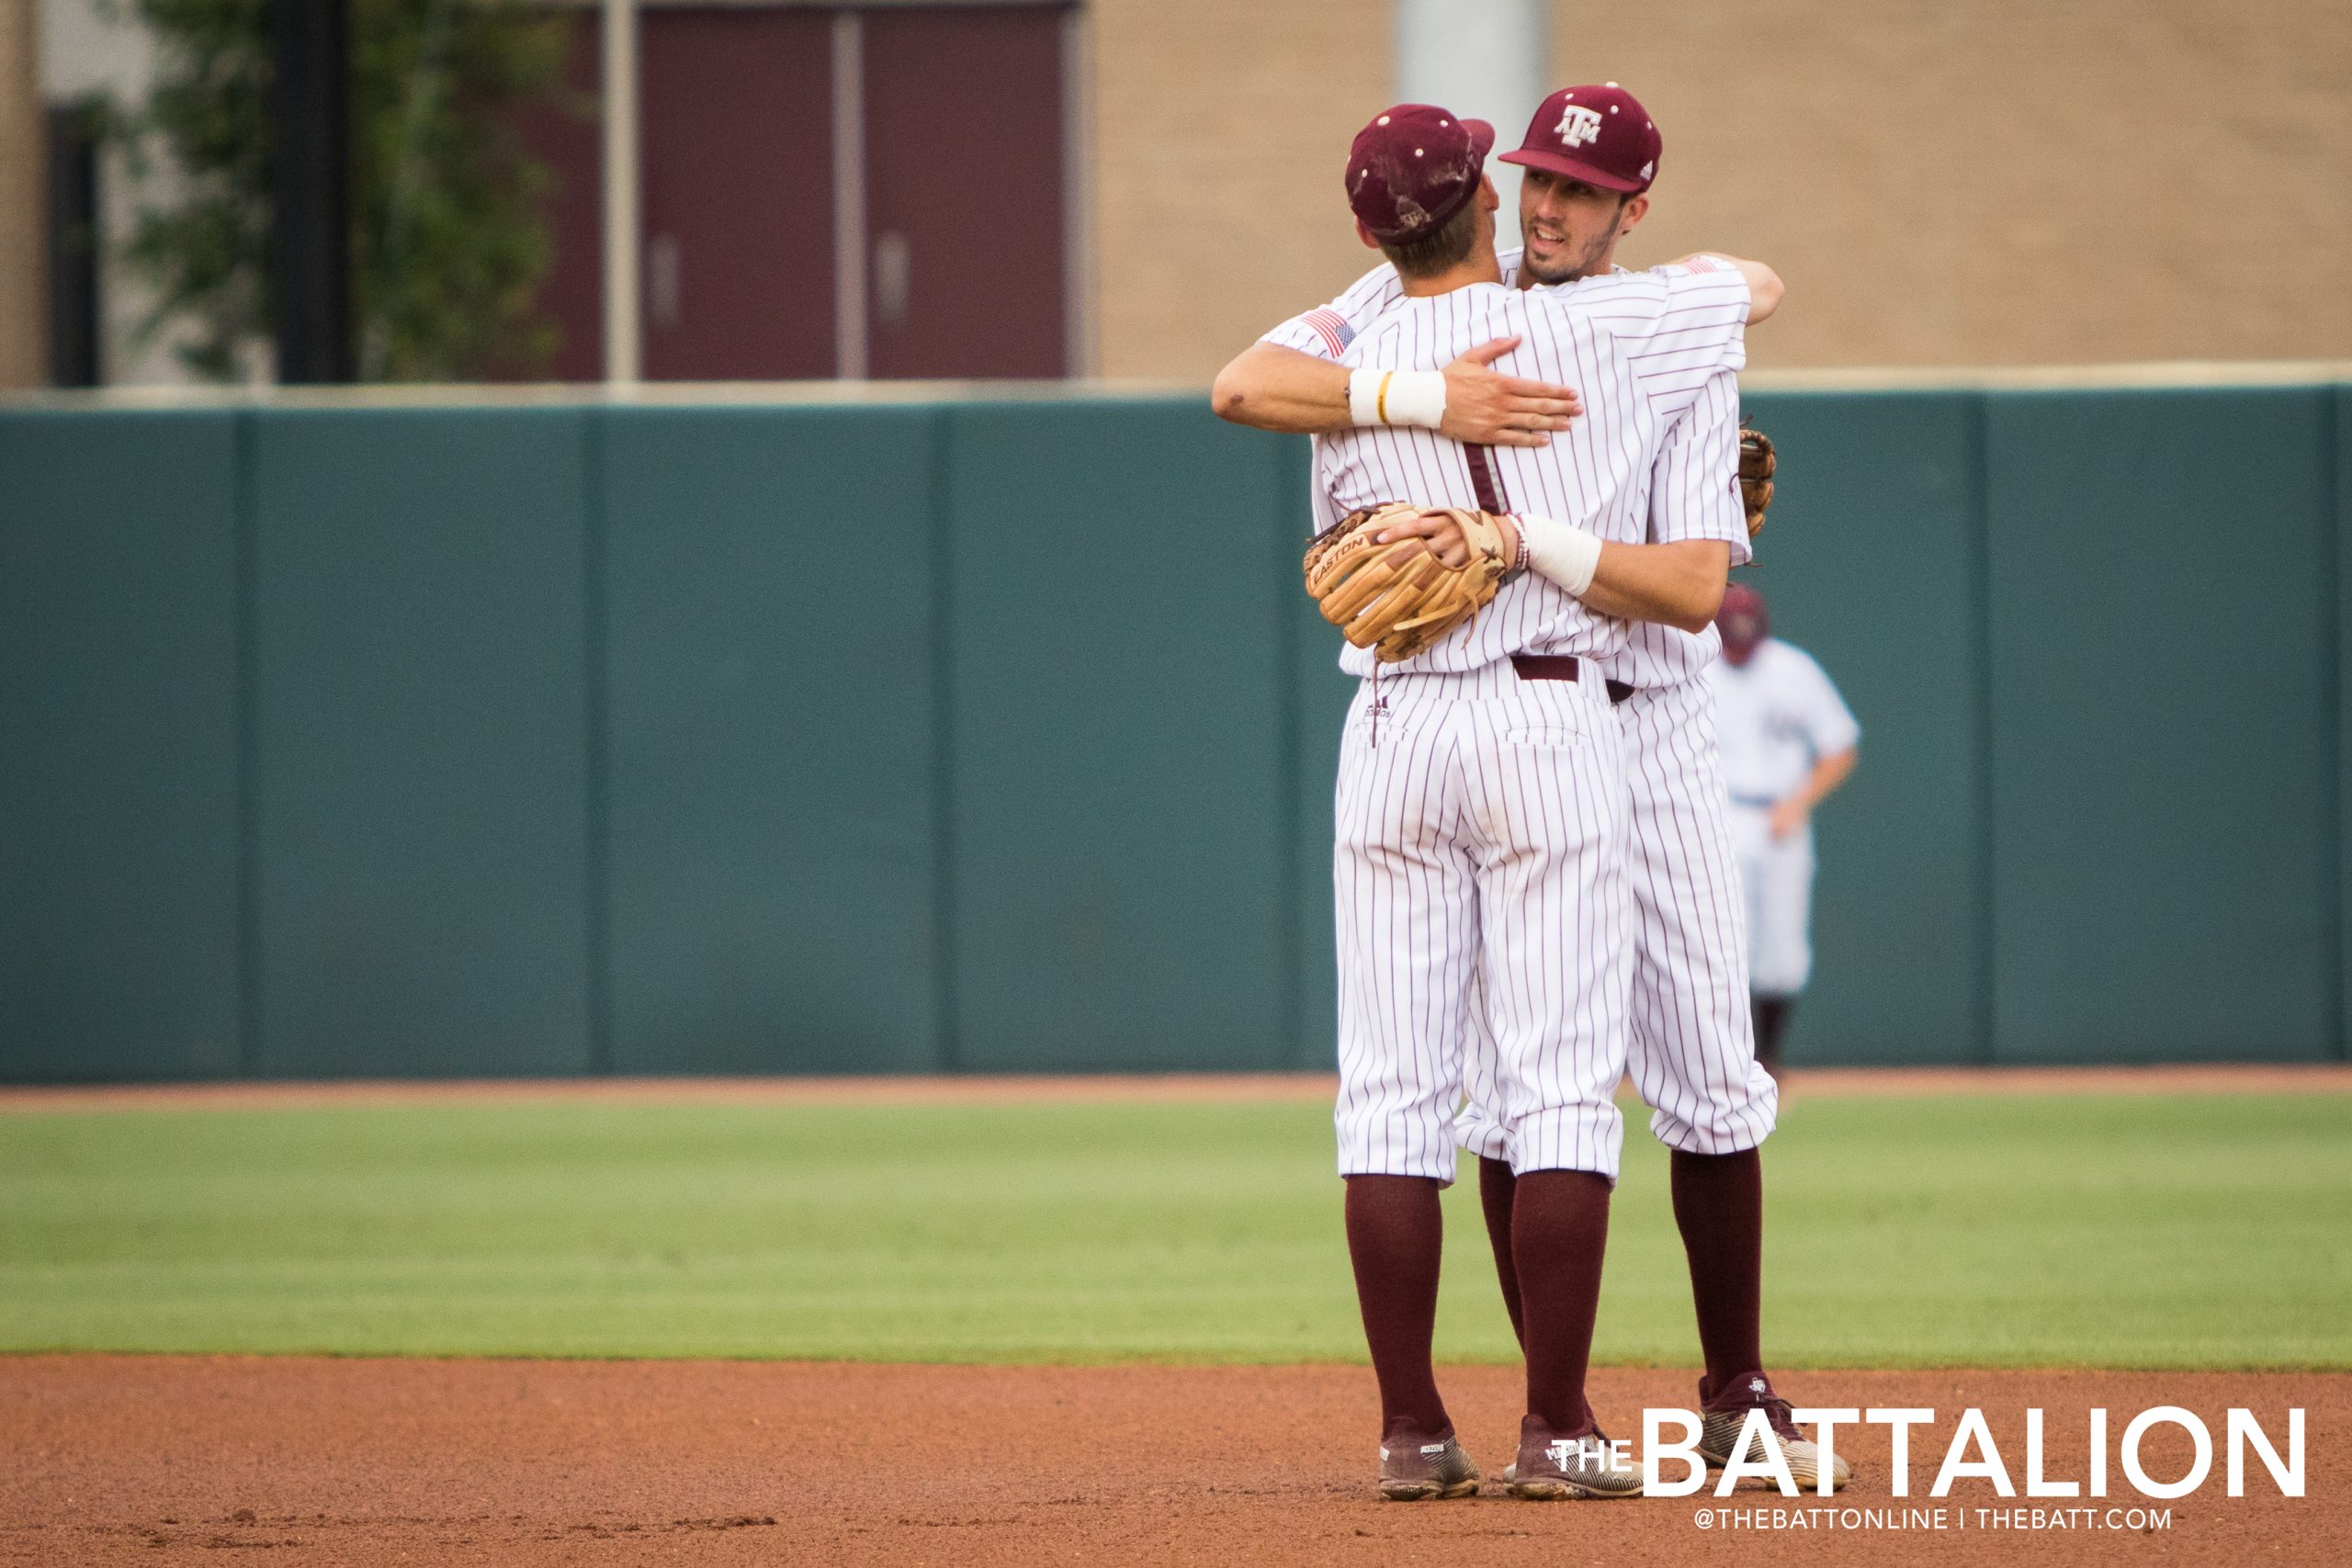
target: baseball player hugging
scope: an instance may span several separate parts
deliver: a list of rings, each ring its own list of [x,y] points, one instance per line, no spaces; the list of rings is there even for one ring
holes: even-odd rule
[[[1216,412],[1240,423],[1317,437],[1311,590],[1351,640],[1341,666],[1363,678],[1345,729],[1335,804],[1340,1092],[1336,1116],[1351,1254],[1383,1407],[1381,1495],[1397,1500],[1469,1495],[1479,1476],[1454,1437],[1430,1366],[1440,1248],[1439,1186],[1453,1179],[1456,1140],[1480,1156],[1481,1197],[1502,1289],[1527,1359],[1527,1409],[1508,1488],[1525,1499],[1631,1495],[1640,1476],[1601,1437],[1583,1391],[1622,1129],[1612,1093],[1630,1069],[1668,1145],[1705,1357],[1703,1452],[1721,1462],[1750,1409],[1759,1409],[1804,1485],[1818,1467],[1760,1368],[1761,1143],[1774,1125],[1776,1089],[1756,1060],[1742,907],[1707,673],[1722,645],[1711,620],[1749,535],[1739,491],[1737,385],[1746,326],[1777,307],[1780,281],[1764,265],[1708,254],[1642,273],[1615,266],[1615,246],[1645,212],[1662,139],[1637,99],[1611,84],[1562,89],[1538,107],[1521,149],[1522,254],[1494,254],[1488,127],[1428,106],[1396,106],[1358,134],[1345,176],[1360,235],[1387,260],[1337,299],[1280,326],[1217,378]],[[1490,600],[1432,639],[1422,589],[1442,567],[1497,579]],[[1353,549],[1351,579],[1317,561]],[[1431,510],[1361,518],[1387,502]]]

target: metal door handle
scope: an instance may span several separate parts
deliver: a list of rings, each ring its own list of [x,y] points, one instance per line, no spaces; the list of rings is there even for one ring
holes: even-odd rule
[[[650,237],[646,243],[646,284],[649,313],[653,326],[674,327],[680,318],[682,284],[680,246],[675,235],[661,234]]]
[[[910,250],[905,236],[896,231],[880,233],[874,243],[874,295],[877,318],[885,326],[902,327],[908,319],[910,278]]]

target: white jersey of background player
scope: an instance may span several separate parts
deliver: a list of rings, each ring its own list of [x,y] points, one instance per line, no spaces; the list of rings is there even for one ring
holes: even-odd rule
[[[1808,982],[1812,961],[1809,929],[1815,860],[1811,810],[1849,777],[1857,760],[1860,727],[1828,677],[1807,652],[1770,636],[1767,607],[1757,590],[1741,583],[1727,591],[1719,618],[1726,656],[1708,672],[1717,701],[1724,767],[1751,937],[1751,983],[1760,1059],[1775,1069],[1793,1000]]]

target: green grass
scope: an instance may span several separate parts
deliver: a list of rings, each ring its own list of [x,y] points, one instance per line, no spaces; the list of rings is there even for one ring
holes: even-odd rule
[[[1003,1360],[1156,1359],[1248,1361],[1361,1358],[1324,1108],[1302,1103],[832,1108],[537,1103],[302,1111],[0,1115],[0,1348],[616,1356],[667,1355]],[[2337,1097],[1801,1100],[1769,1148],[1768,1347],[1776,1365],[2075,1364],[2158,1367],[2352,1366],[2352,1104]],[[1694,1361],[1690,1308],[1659,1151],[1629,1116],[1628,1167],[1616,1204],[1597,1355],[1614,1361]],[[1510,1356],[1468,1181],[1452,1191],[1441,1352],[1459,1359]]]

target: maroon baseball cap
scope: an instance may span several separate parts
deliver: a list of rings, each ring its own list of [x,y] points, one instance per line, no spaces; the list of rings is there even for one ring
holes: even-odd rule
[[[1730,660],[1736,666],[1744,664],[1758,644],[1771,634],[1769,610],[1759,591],[1745,581],[1734,581],[1727,584],[1714,619]]]
[[[1358,133],[1351,146],[1345,179],[1351,209],[1376,240],[1391,243],[1408,243],[1430,235],[1455,215],[1476,192],[1496,133],[1488,122],[1461,118],[1440,107],[1402,103],[1380,113]]]
[[[1654,180],[1663,141],[1652,118],[1637,99],[1613,83],[1567,87],[1547,96],[1531,121],[1521,148],[1502,155],[1501,162],[1539,169],[1609,190],[1635,193],[1646,190]]]

